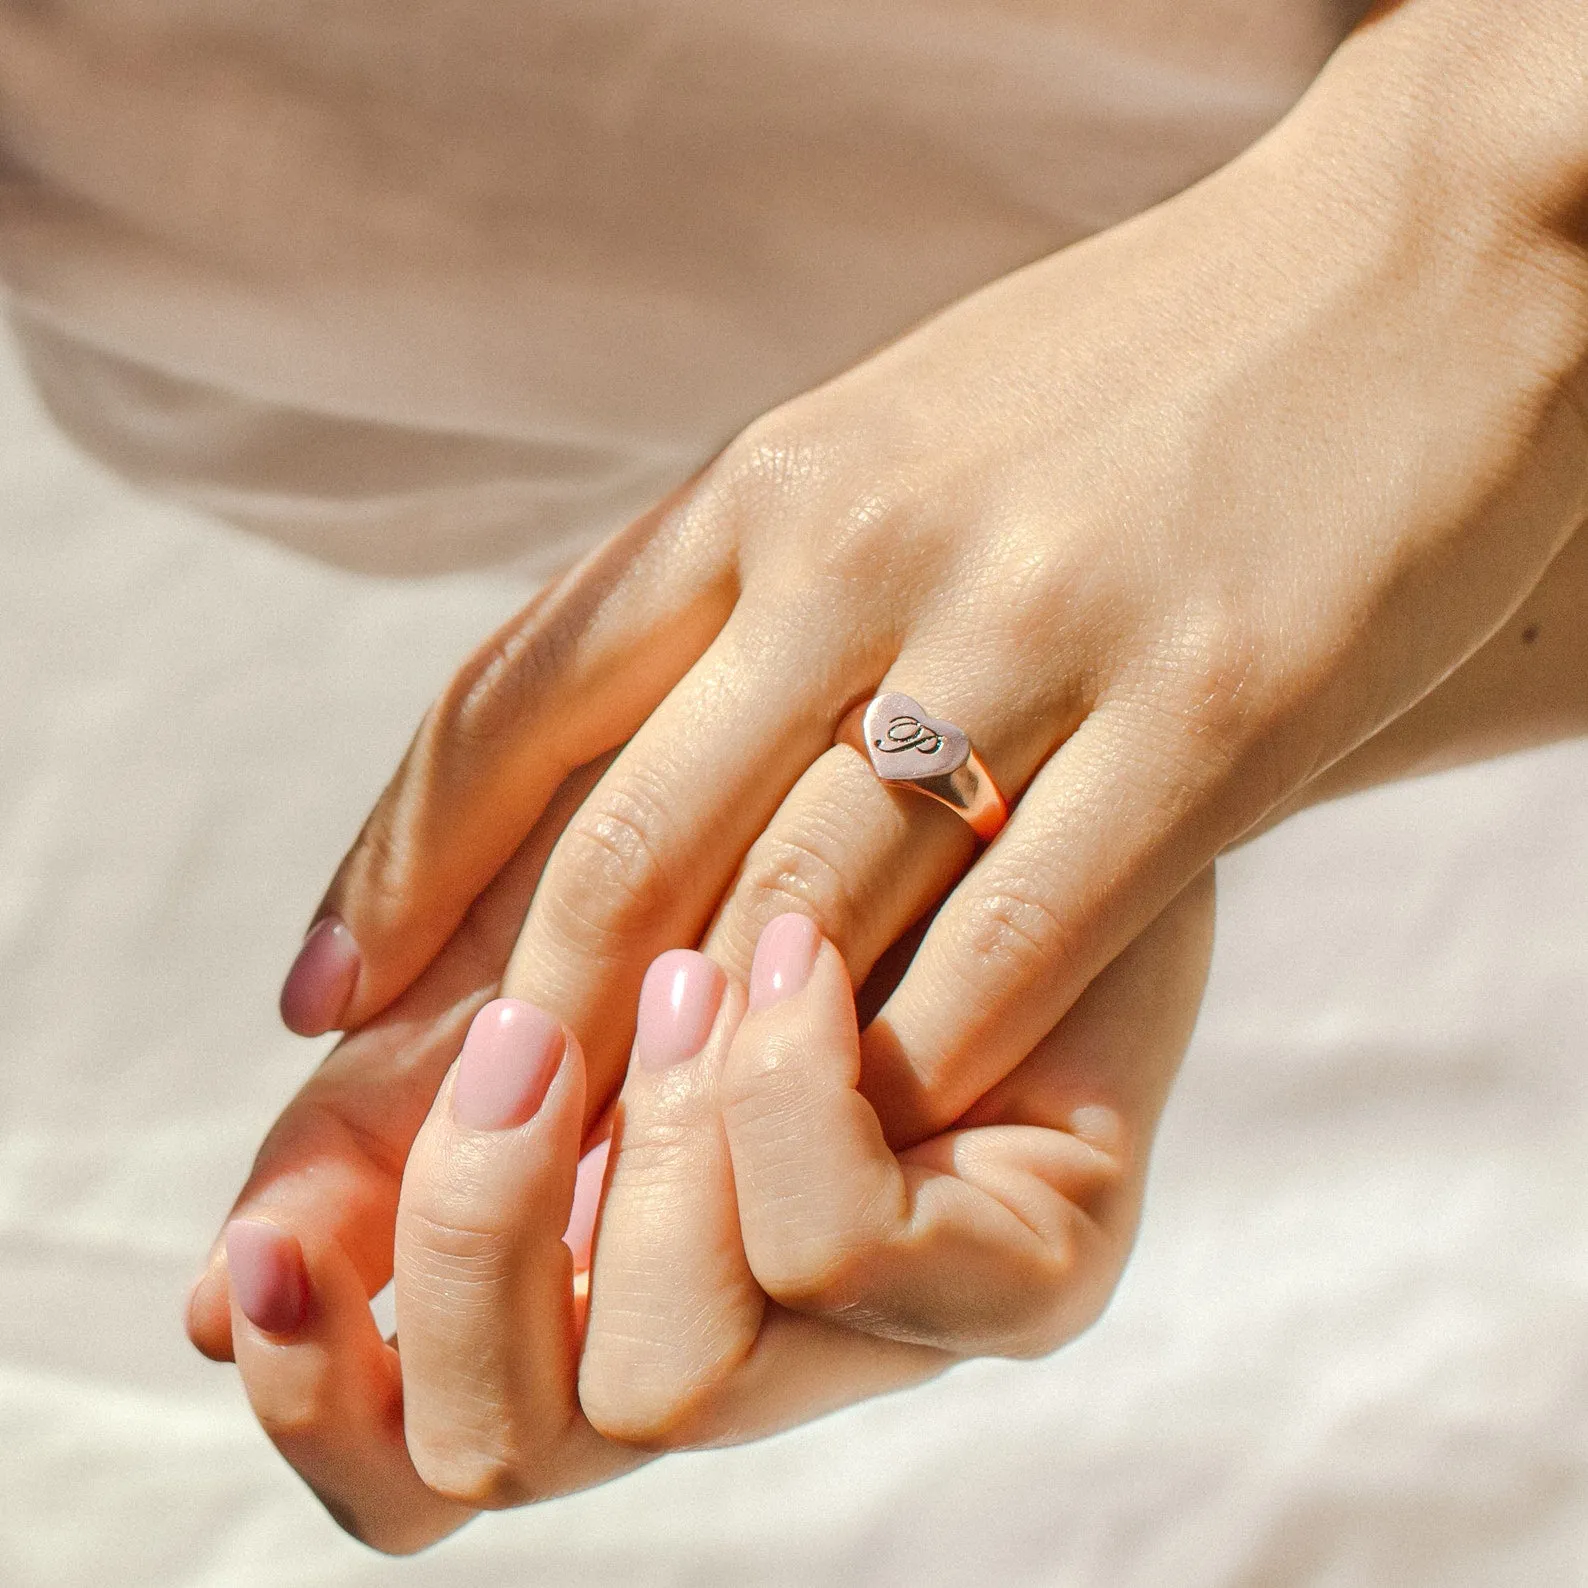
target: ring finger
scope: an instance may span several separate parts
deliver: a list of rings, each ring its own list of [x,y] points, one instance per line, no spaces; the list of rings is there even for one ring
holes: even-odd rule
[[[731,974],[747,980],[760,933],[774,917],[792,908],[812,918],[841,953],[854,985],[862,986],[879,958],[952,887],[975,857],[977,839],[965,818],[931,800],[884,783],[858,748],[843,742],[819,757],[789,793],[749,851],[703,945]],[[1080,705],[1044,698],[1037,684],[1027,696],[995,695],[990,686],[996,664],[961,667],[952,677],[942,665],[945,643],[915,643],[899,657],[875,692],[904,691],[967,732],[1002,794],[1012,799],[1076,725]],[[909,1136],[915,1111],[891,1108],[886,1075],[879,1073],[876,1102],[890,1140]]]

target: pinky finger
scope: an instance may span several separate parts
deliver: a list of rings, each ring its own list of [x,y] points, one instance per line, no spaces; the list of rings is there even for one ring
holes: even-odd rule
[[[390,1554],[414,1553],[461,1526],[476,1513],[433,1493],[416,1473],[404,1441],[401,1374],[397,1350],[380,1336],[358,1271],[333,1241],[303,1246],[295,1235],[275,1224],[236,1219],[226,1231],[236,1357],[253,1411],[273,1443],[343,1529],[369,1546]]]

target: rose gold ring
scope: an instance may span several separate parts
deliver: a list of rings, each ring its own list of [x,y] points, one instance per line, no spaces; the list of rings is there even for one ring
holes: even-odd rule
[[[990,841],[1007,822],[1008,806],[964,731],[951,723],[931,717],[915,699],[899,692],[879,695],[847,716],[836,737],[864,750],[877,777],[885,783],[907,787],[935,799],[960,815],[983,841]]]

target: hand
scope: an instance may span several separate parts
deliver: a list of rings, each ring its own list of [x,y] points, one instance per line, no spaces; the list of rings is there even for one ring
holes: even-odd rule
[[[245,1201],[229,1229],[236,1360],[263,1426],[344,1528],[383,1550],[412,1551],[460,1525],[478,1508],[522,1504],[604,1481],[668,1449],[744,1441],[934,1374],[967,1353],[1029,1354],[1052,1349],[1094,1319],[1114,1286],[1134,1233],[1151,1135],[1200,1001],[1211,939],[1212,875],[1198,881],[1094,983],[1061,1027],[952,1131],[896,1156],[858,1091],[859,1031],[844,962],[803,916],[783,917],[761,939],[747,995],[703,955],[673,950],[651,968],[642,997],[636,1053],[619,1099],[585,1323],[574,1254],[559,1238],[573,1211],[585,1109],[583,1056],[574,1033],[528,1004],[497,1002],[481,1012],[406,1156],[396,1220],[396,1299],[402,1354],[378,1336],[366,1299],[380,1275],[359,1263],[360,1235],[380,1236],[384,1187],[348,1196],[358,1214],[337,1227],[301,1221],[289,1203]],[[312,1083],[288,1115],[351,1094],[345,1073],[341,1091]],[[406,1143],[388,1142],[375,1158],[400,1162]]]
[[[595,1111],[618,1084],[643,970],[667,946],[697,944],[741,980],[761,926],[792,904],[818,921],[861,984],[888,946],[953,889],[863,1043],[866,1088],[896,1145],[939,1131],[1016,1065],[1094,976],[1216,854],[1412,704],[1482,644],[1526,595],[1584,513],[1588,444],[1565,392],[1586,300],[1576,277],[1472,173],[1460,228],[1363,133],[1383,102],[1362,104],[1347,60],[1276,134],[1210,181],[1130,223],[993,285],[856,369],[754,424],[701,479],[563,581],[474,659],[439,703],[325,900],[349,933],[339,975],[293,1003],[301,1026],[364,1022],[425,966],[572,765],[625,744],[552,853],[505,983],[580,1033]],[[951,815],[883,787],[833,732],[854,700],[896,687],[965,727],[1017,809],[1005,833],[974,863],[971,837]]]

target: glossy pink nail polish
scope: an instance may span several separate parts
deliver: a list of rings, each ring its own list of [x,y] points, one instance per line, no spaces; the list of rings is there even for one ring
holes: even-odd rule
[[[723,971],[705,956],[690,950],[669,950],[657,958],[647,971],[640,995],[637,1020],[637,1052],[640,1063],[647,1069],[658,1070],[693,1059],[704,1048],[727,984]]]
[[[562,1022],[530,1003],[514,999],[497,999],[485,1005],[473,1019],[462,1048],[452,1094],[452,1114],[459,1124],[474,1130],[499,1130],[517,1127],[531,1119],[542,1103],[567,1045]]]
[[[800,992],[808,982],[821,941],[820,931],[812,921],[799,913],[786,913],[775,918],[764,928],[758,940],[752,965],[749,990],[749,1009],[752,1013],[774,1005]]]
[[[232,1293],[245,1317],[259,1329],[277,1335],[290,1334],[302,1326],[308,1312],[309,1284],[300,1244],[293,1234],[263,1220],[237,1219],[227,1225],[225,1237],[228,1271]]]
[[[595,1227],[612,1139],[608,1137],[587,1152],[578,1164],[574,1194],[568,1225],[562,1238],[573,1254],[576,1268],[587,1270],[590,1266]]]
[[[285,980],[280,997],[280,1016],[289,1029],[301,1036],[318,1036],[338,1027],[356,985],[361,961],[360,949],[350,930],[338,916],[326,916],[316,923],[307,936]]]

